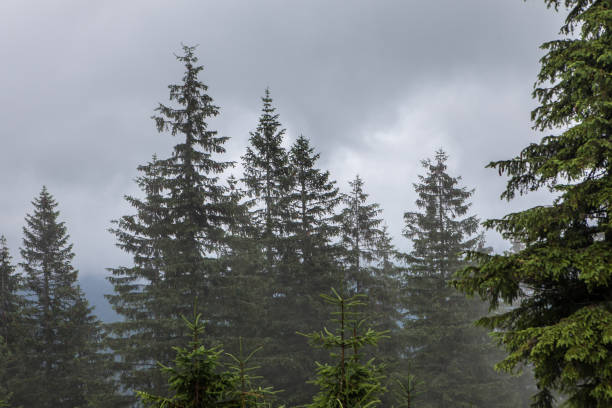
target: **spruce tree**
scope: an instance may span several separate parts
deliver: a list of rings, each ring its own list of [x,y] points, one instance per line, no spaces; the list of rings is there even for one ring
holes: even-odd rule
[[[180,139],[169,158],[157,159],[140,169],[144,174],[137,182],[146,195],[144,200],[127,197],[137,214],[122,217],[113,231],[117,237],[119,247],[133,255],[134,266],[112,269],[111,281],[115,287],[115,294],[110,299],[116,311],[124,317],[124,321],[110,326],[114,336],[110,346],[121,358],[121,372],[127,391],[136,390],[161,395],[167,393],[167,386],[152,370],[157,362],[169,364],[171,347],[181,345],[185,337],[178,322],[181,315],[188,315],[197,300],[198,309],[206,312],[211,341],[216,341],[223,335],[226,324],[221,309],[220,277],[223,273],[223,265],[219,258],[226,245],[224,227],[230,224],[232,200],[219,178],[222,172],[232,166],[232,162],[220,161],[218,156],[226,151],[223,146],[228,138],[219,136],[216,131],[208,129],[207,121],[218,115],[218,108],[207,93],[207,86],[197,78],[203,67],[198,65],[194,47],[183,46],[183,54],[176,58],[186,67],[181,84],[169,85],[171,105],[159,104],[153,117],[159,132],[167,132]]]
[[[14,392],[22,389],[21,382],[27,376],[20,357],[25,356],[26,352],[22,345],[23,340],[28,338],[23,310],[26,305],[26,300],[20,292],[24,288],[21,276],[17,273],[8,249],[6,240],[4,236],[0,236],[0,406],[11,406],[11,402]]]
[[[137,388],[158,392],[166,388],[166,380],[158,370],[154,370],[156,361],[170,361],[172,354],[168,344],[172,333],[165,329],[161,321],[165,317],[158,297],[164,296],[162,247],[169,235],[165,223],[167,210],[163,205],[163,193],[164,182],[157,157],[153,156],[152,161],[137,168],[143,174],[137,178],[136,182],[145,195],[144,199],[128,196],[124,197],[136,210],[136,214],[123,217],[113,222],[116,227],[110,230],[117,238],[117,246],[127,252],[133,254],[133,266],[109,269],[113,274],[108,278],[114,287],[114,294],[106,296],[115,311],[122,316],[124,320],[107,325],[112,334],[107,340],[107,344],[119,358],[118,367],[122,387],[128,391]],[[129,403],[135,397],[125,396],[124,403]]]
[[[382,212],[379,203],[370,203],[368,199],[369,195],[364,191],[364,181],[358,176],[349,183],[352,192],[342,195],[343,207],[336,218],[340,225],[339,235],[340,239],[340,247],[339,258],[341,262],[344,290],[351,294],[362,293],[366,295],[371,303],[367,317],[377,329],[394,331],[398,328],[396,323],[399,316],[397,315],[399,284],[401,269],[397,264],[400,255],[392,243],[389,233],[380,216]]]
[[[0,337],[0,407],[10,407],[10,401],[12,398],[12,392],[10,392],[11,386],[9,383],[9,379],[14,379],[14,375],[11,375],[9,366],[14,360],[13,356],[7,346],[4,338]]]
[[[383,373],[383,366],[375,363],[374,358],[365,360],[361,349],[368,346],[376,346],[381,339],[386,336],[386,332],[377,331],[364,325],[367,321],[362,318],[362,314],[355,310],[367,305],[363,300],[364,295],[354,295],[350,297],[341,296],[332,288],[332,295],[322,295],[326,302],[335,306],[339,309],[331,314],[335,317],[331,321],[337,326],[331,331],[326,328],[322,330],[305,335],[313,347],[329,350],[333,364],[316,362],[316,378],[312,381],[320,390],[314,397],[312,403],[305,405],[310,408],[341,408],[346,407],[361,408],[381,406],[380,396],[387,390],[382,383],[385,377]]]
[[[257,229],[255,238],[260,241],[264,252],[266,273],[273,276],[275,266],[281,257],[282,247],[282,238],[284,234],[285,205],[284,198],[288,190],[288,155],[282,144],[285,131],[278,120],[280,116],[275,113],[269,89],[265,89],[265,95],[262,99],[263,104],[262,111],[256,131],[251,132],[246,153],[242,158],[244,173],[242,180],[246,188],[246,193],[249,200],[248,204],[252,209],[252,219]],[[281,291],[282,287],[273,289]]]
[[[286,215],[283,220],[284,235],[281,259],[278,264],[278,272],[274,285],[283,289],[283,295],[272,298],[270,314],[271,328],[279,348],[276,352],[277,370],[286,370],[290,375],[277,376],[276,387],[286,391],[281,395],[289,405],[306,403],[314,389],[305,384],[310,375],[313,358],[320,357],[316,351],[309,349],[297,333],[297,330],[318,331],[328,315],[318,295],[341,283],[337,262],[338,246],[333,242],[338,230],[333,212],[339,201],[338,190],[328,171],[321,170],[317,165],[319,157],[306,137],[300,136],[291,147],[289,154],[290,175],[288,189],[283,201]]]
[[[160,369],[168,379],[169,389],[173,395],[168,397],[161,395],[156,395],[143,391],[136,392],[145,406],[163,408],[169,407],[184,408],[237,407],[239,402],[232,394],[233,389],[232,374],[227,372],[219,372],[220,358],[223,352],[218,346],[209,348],[204,345],[202,337],[204,329],[200,314],[196,314],[192,321],[182,318],[189,327],[191,338],[188,347],[174,347],[175,357],[172,365],[161,365]]]
[[[17,274],[15,266],[13,265],[5,237],[0,234],[0,337],[4,339],[5,344],[16,345],[21,337],[18,328],[21,317],[20,315],[25,304],[25,299],[19,293],[23,283],[20,275]]]
[[[226,187],[220,183],[219,176],[227,169],[233,166],[232,162],[218,160],[218,155],[225,153],[224,144],[229,137],[218,136],[217,132],[208,129],[207,121],[219,114],[218,108],[206,92],[208,87],[197,78],[203,67],[195,65],[198,60],[194,53],[195,47],[183,46],[184,55],[176,58],[185,65],[183,83],[170,86],[170,101],[175,101],[178,106],[168,106],[161,104],[156,109],[157,115],[153,117],[159,132],[169,131],[172,136],[178,136],[182,139],[174,147],[172,157],[158,161],[166,192],[164,203],[167,213],[163,222],[171,239],[165,240],[163,249],[164,285],[175,292],[166,299],[165,306],[175,317],[188,314],[198,296],[198,305],[209,318],[209,330],[212,336],[216,336],[219,322],[214,318],[218,313],[214,287],[221,272],[218,256],[225,244],[225,228],[231,221],[231,203]]]
[[[268,335],[262,331],[262,323],[266,318],[264,306],[270,293],[270,287],[271,277],[265,273],[263,253],[260,243],[256,238],[257,229],[251,217],[248,204],[244,203],[246,193],[238,186],[238,180],[231,176],[228,180],[229,195],[231,203],[231,222],[228,226],[226,233],[227,245],[222,254],[223,272],[219,285],[219,291],[223,293],[221,301],[222,319],[229,323],[225,328],[225,335],[223,341],[224,347],[232,352],[238,352],[241,347],[240,338],[249,348],[253,348],[265,343],[266,339],[261,336]]]
[[[337,218],[340,225],[340,248],[339,259],[341,263],[344,290],[351,295],[362,293],[368,297],[369,303],[365,316],[375,329],[391,332],[391,339],[383,341],[377,351],[377,358],[388,366],[390,372],[399,369],[398,364],[402,356],[402,347],[398,337],[400,316],[399,292],[401,269],[397,264],[400,255],[393,246],[391,239],[381,217],[382,211],[379,204],[369,202],[369,196],[364,190],[364,181],[357,175],[349,184],[351,188],[350,193],[342,195],[342,208]],[[383,398],[383,403],[388,404],[387,398]]]
[[[485,331],[474,327],[472,321],[484,308],[482,303],[465,297],[447,285],[455,272],[466,265],[462,252],[482,247],[483,237],[478,231],[479,221],[474,215],[467,216],[473,191],[459,186],[460,178],[448,175],[446,163],[448,155],[440,149],[433,160],[428,159],[422,162],[426,172],[414,186],[418,196],[416,204],[420,211],[405,213],[405,236],[412,240],[412,249],[408,255],[408,271],[405,275],[404,290],[404,335],[415,378],[423,382],[422,393],[414,400],[424,407],[514,407],[519,405],[518,396],[508,383],[508,379],[498,375],[492,368],[491,357],[495,350]]]
[[[382,210],[378,203],[368,203],[368,194],[364,192],[364,181],[357,175],[354,180],[348,182],[351,189],[350,193],[342,195],[343,207],[339,215],[341,244],[344,250],[342,255],[344,267],[344,280],[346,287],[342,289],[351,294],[362,293],[367,294],[367,289],[373,280],[369,267],[376,259],[377,246],[382,236],[382,225],[383,221],[380,217]]]
[[[29,338],[22,340],[27,352],[20,356],[28,374],[21,383],[19,392],[14,392],[15,405],[43,407],[60,407],[73,408],[87,405],[102,406],[106,401],[94,401],[103,392],[109,392],[105,397],[109,402],[113,389],[107,382],[105,369],[106,357],[100,353],[101,327],[77,282],[78,272],[71,266],[74,255],[64,223],[58,220],[57,203],[44,186],[39,196],[33,201],[34,213],[27,216],[21,253],[23,261],[20,265],[24,269],[27,295],[30,300],[23,317],[28,324]]]
[[[282,145],[285,132],[281,125],[268,88],[262,100],[263,105],[257,128],[251,132],[246,153],[242,156],[243,176],[241,180],[244,186],[245,203],[250,215],[249,231],[251,243],[248,259],[244,259],[243,263],[249,270],[245,270],[242,281],[251,284],[250,291],[259,298],[249,302],[250,315],[256,315],[255,319],[243,326],[244,333],[251,335],[245,339],[249,347],[257,345],[253,340],[257,341],[264,346],[259,356],[263,366],[262,373],[278,388],[285,390],[284,395],[291,396],[291,391],[287,390],[286,380],[293,378],[293,366],[289,351],[282,346],[285,334],[292,337],[294,333],[284,330],[285,321],[274,315],[279,313],[281,305],[288,297],[288,287],[283,284],[282,279],[286,276],[285,259],[287,240],[286,226],[288,215],[286,199],[289,189],[289,174],[288,153]]]
[[[252,365],[255,355],[262,349],[261,345],[250,352],[245,351],[243,345],[243,339],[239,337],[239,345],[237,354],[225,353],[232,360],[226,366],[231,377],[232,390],[229,394],[232,400],[236,401],[236,406],[241,408],[254,407],[272,407],[271,401],[275,399],[275,395],[279,392],[274,391],[272,387],[263,387],[257,384],[264,378],[254,373],[261,367]]]
[[[612,228],[610,210],[612,191],[612,57],[612,2],[608,0],[544,0],[548,7],[566,6],[570,11],[561,30],[563,38],[542,44],[547,53],[541,60],[541,68],[533,95],[541,103],[532,113],[535,131],[559,130],[557,134],[543,137],[539,143],[532,143],[512,159],[493,162],[487,165],[510,177],[501,198],[507,199],[546,187],[557,195],[552,204],[537,206],[488,221],[484,225],[500,232],[505,238],[522,243],[524,247],[516,253],[500,255],[472,254],[471,259],[478,264],[463,271],[455,285],[468,293],[478,293],[496,311],[504,302],[515,307],[509,310],[501,310],[479,322],[497,331],[509,355],[498,367],[510,371],[524,363],[532,363],[538,387],[533,407],[553,407],[555,390],[568,396],[568,407],[608,407],[612,405],[612,295]]]

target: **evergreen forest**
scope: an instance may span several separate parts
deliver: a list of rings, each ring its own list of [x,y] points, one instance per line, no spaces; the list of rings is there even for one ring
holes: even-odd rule
[[[73,245],[60,203],[45,185],[26,207],[19,253],[11,253],[0,223],[0,408],[196,408],[200,407],[419,408],[612,407],[612,0],[541,0],[554,12],[566,12],[561,38],[542,44],[543,56],[532,95],[538,106],[531,112],[534,130],[551,133],[512,156],[486,165],[508,179],[502,201],[543,189],[554,193],[551,202],[483,221],[472,207],[477,186],[467,184],[449,168],[450,155],[443,145],[422,159],[419,173],[397,183],[414,191],[415,203],[405,203],[404,219],[388,219],[364,177],[356,173],[344,186],[322,165],[324,154],[307,135],[287,133],[272,89],[263,87],[258,112],[239,162],[227,157],[229,138],[214,129],[214,119],[223,112],[209,91],[196,46],[184,45],[174,57],[183,74],[168,86],[168,97],[149,112],[160,137],[170,139],[174,148],[157,152],[145,163],[135,163],[137,194],[115,197],[130,211],[108,223],[109,231],[127,263],[101,265],[113,291],[104,295],[119,319],[103,322],[80,286]],[[501,253],[486,242],[486,230],[497,231],[512,247]],[[389,225],[402,225],[404,243],[394,242]]]

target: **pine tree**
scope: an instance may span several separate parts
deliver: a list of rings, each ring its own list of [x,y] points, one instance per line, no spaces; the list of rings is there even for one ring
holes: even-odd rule
[[[170,135],[181,137],[170,158],[156,159],[140,169],[144,174],[137,182],[146,195],[144,200],[126,197],[138,213],[120,218],[114,232],[122,249],[133,255],[134,267],[112,269],[111,281],[115,286],[115,294],[109,298],[124,321],[110,326],[115,337],[109,344],[121,358],[121,371],[126,389],[164,395],[168,387],[152,370],[156,362],[169,363],[171,347],[182,344],[184,336],[178,322],[180,316],[188,314],[198,298],[198,309],[206,312],[211,341],[216,341],[223,335],[226,324],[223,318],[220,288],[223,265],[219,258],[226,245],[224,227],[231,223],[232,201],[225,186],[218,180],[223,171],[232,166],[231,162],[219,161],[217,156],[225,152],[223,145],[229,138],[218,136],[216,131],[209,130],[207,121],[218,114],[218,109],[207,92],[207,86],[197,78],[203,66],[198,66],[194,47],[183,46],[183,55],[176,58],[186,66],[181,85],[169,85],[170,101],[176,102],[176,106],[158,105],[154,118],[159,132],[169,131]]]
[[[506,239],[521,242],[525,247],[517,253],[500,255],[472,254],[471,258],[477,265],[462,271],[456,285],[467,293],[478,293],[494,310],[505,304],[516,305],[479,322],[499,332],[499,340],[509,355],[499,366],[510,371],[526,361],[533,365],[538,388],[533,407],[553,407],[555,390],[568,395],[568,407],[608,407],[612,405],[612,311],[611,307],[612,251],[612,227],[610,213],[612,190],[612,57],[612,2],[608,0],[544,0],[549,7],[565,5],[570,11],[560,32],[567,37],[541,45],[548,52],[541,60],[541,68],[533,95],[541,104],[532,113],[535,131],[560,129],[558,135],[547,136],[523,149],[519,155],[509,160],[493,162],[488,165],[510,176],[502,198],[507,199],[546,187],[558,195],[550,205],[538,206],[487,221],[485,225],[500,232]]]
[[[89,403],[102,405],[103,401],[94,401],[95,396],[104,391],[112,392],[112,386],[106,382],[104,366],[107,359],[100,352],[101,326],[76,282],[78,273],[71,265],[74,256],[64,222],[58,221],[57,203],[44,186],[39,196],[33,201],[34,213],[27,216],[21,253],[28,297],[31,301],[24,313],[24,318],[29,325],[28,330],[30,337],[22,342],[27,352],[20,356],[28,376],[23,379],[20,390],[15,392],[14,398],[16,405],[43,407],[80,407]],[[104,397],[111,398],[112,394]]]
[[[416,203],[421,212],[405,212],[405,236],[412,240],[412,251],[407,255],[408,269],[405,278],[404,297],[405,301],[404,338],[408,346],[407,352],[413,364],[413,373],[416,379],[423,382],[422,393],[415,401],[424,407],[512,407],[518,405],[506,380],[494,372],[490,360],[491,353],[495,352],[485,331],[472,326],[473,318],[483,311],[483,305],[479,302],[465,297],[447,285],[457,270],[466,265],[461,253],[481,247],[484,239],[478,231],[479,221],[475,216],[467,216],[473,191],[459,186],[460,177],[452,177],[447,172],[447,154],[440,149],[433,160],[424,160],[422,164],[427,173],[414,186],[418,196]]]
[[[349,297],[343,297],[332,289],[333,296],[322,295],[326,302],[338,307],[338,311],[333,312],[336,327],[333,332],[325,328],[321,331],[305,335],[314,347],[330,350],[330,356],[334,364],[317,362],[316,377],[312,382],[321,390],[314,396],[312,404],[305,405],[310,408],[340,408],[345,407],[360,408],[381,406],[380,395],[387,391],[382,382],[385,377],[383,373],[383,366],[376,364],[373,358],[363,362],[362,348],[369,346],[375,346],[387,333],[363,327],[366,322],[355,309],[367,305],[362,300],[364,295],[356,295]]]

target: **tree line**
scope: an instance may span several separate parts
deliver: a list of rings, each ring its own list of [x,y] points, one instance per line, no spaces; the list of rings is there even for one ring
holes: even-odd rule
[[[461,185],[461,177],[449,174],[443,149],[422,162],[423,172],[414,184],[417,207],[404,213],[404,234],[412,246],[406,254],[395,249],[382,217],[382,208],[368,196],[364,180],[357,175],[343,192],[319,162],[319,155],[306,136],[298,136],[290,147],[268,89],[262,97],[262,111],[241,161],[242,175],[231,175],[234,164],[224,159],[226,137],[209,128],[208,121],[220,112],[201,79],[194,48],[186,46],[177,58],[185,67],[181,83],[169,86],[169,104],[159,104],[153,117],[158,131],[178,138],[171,155],[138,166],[140,196],[125,196],[133,211],[111,223],[118,247],[132,256],[132,265],[108,268],[114,291],[106,297],[122,320],[104,325],[96,317],[78,285],[71,243],[52,196],[44,186],[26,220],[19,267],[14,266],[3,237],[0,243],[0,399],[8,407],[221,406],[331,406],[504,407],[527,406],[533,393],[533,407],[553,407],[556,390],[566,395],[570,407],[604,407],[612,401],[610,280],[612,234],[609,218],[610,192],[610,58],[610,1],[564,1],[571,8],[563,34],[579,28],[579,36],[544,44],[547,52],[534,96],[543,104],[532,113],[537,130],[565,126],[563,133],[530,145],[516,158],[489,164],[510,176],[504,199],[547,186],[560,194],[551,206],[537,207],[484,223],[517,244],[515,250],[495,255],[486,247],[478,218],[469,212],[473,190]],[[533,369],[537,390],[528,379],[495,373],[494,364],[501,370]],[[479,320],[509,353],[505,360],[483,329],[472,324],[491,310],[494,314]],[[341,308],[329,323],[329,303]],[[259,367],[256,375],[246,368],[247,360]],[[360,307],[359,316],[343,308]],[[546,0],[547,5],[559,7],[560,1]],[[466,297],[454,288],[487,301]],[[204,383],[214,387],[202,395]]]
[[[48,394],[49,406],[81,406],[86,402],[132,406],[139,391],[151,395],[167,395],[167,378],[157,367],[158,362],[166,366],[174,359],[175,349],[190,342],[181,317],[199,313],[206,331],[202,341],[209,346],[222,345],[230,353],[262,346],[256,357],[263,386],[275,386],[278,401],[293,406],[307,403],[317,391],[311,382],[316,361],[325,361],[325,350],[313,350],[301,334],[324,329],[329,313],[321,296],[334,288],[347,297],[363,294],[369,298],[366,317],[375,329],[389,334],[374,354],[390,373],[412,373],[423,381],[420,399],[435,407],[445,400],[459,402],[461,389],[466,403],[492,405],[500,393],[507,392],[506,407],[520,391],[518,382],[513,394],[507,386],[514,381],[497,375],[490,366],[495,358],[485,332],[471,326],[481,302],[466,299],[447,287],[447,281],[463,263],[460,252],[484,245],[476,216],[466,216],[472,191],[459,185],[460,178],[448,176],[444,151],[423,162],[425,174],[416,185],[419,211],[405,213],[406,233],[415,247],[409,255],[396,250],[384,223],[380,206],[368,197],[363,179],[356,175],[342,194],[329,172],[318,167],[319,156],[308,138],[299,135],[288,149],[283,148],[286,136],[268,89],[264,93],[260,118],[242,158],[242,177],[224,176],[235,164],[223,160],[225,138],[209,128],[207,121],[219,113],[201,79],[194,48],[185,46],[179,60],[185,68],[181,84],[169,86],[171,105],[159,104],[154,117],[158,130],[178,138],[172,154],[166,158],[155,157],[138,168],[141,197],[125,197],[135,211],[112,222],[118,247],[132,255],[133,265],[110,268],[109,279],[115,289],[107,298],[122,320],[103,325],[94,317],[77,284],[66,227],[58,218],[57,204],[45,187],[33,203],[35,212],[27,217],[21,254],[23,274],[15,274],[7,256],[5,268],[12,283],[9,290],[14,322],[26,330],[17,341],[7,338],[7,345],[14,344],[14,356],[26,355],[34,359],[23,366],[26,378],[12,375],[11,398],[17,406],[35,406]],[[474,367],[472,379],[450,368]],[[485,381],[487,392],[472,389]],[[84,377],[92,380],[91,384],[80,383]],[[32,344],[23,343],[23,337],[31,338]]]

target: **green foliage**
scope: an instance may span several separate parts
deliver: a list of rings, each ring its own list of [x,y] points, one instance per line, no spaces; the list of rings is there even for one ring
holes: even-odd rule
[[[105,393],[106,402],[112,400],[113,386],[106,377],[105,367],[109,357],[100,352],[101,326],[76,282],[78,272],[72,267],[71,262],[74,256],[64,222],[58,222],[59,212],[55,210],[57,204],[44,186],[39,196],[33,201],[34,213],[26,216],[26,224],[21,254],[23,261],[21,265],[25,272],[25,282],[29,301],[21,317],[28,336],[22,338],[15,354],[23,368],[20,381],[12,381],[16,385],[13,397],[16,405],[43,407],[74,407],[87,405],[102,406],[102,401],[97,401],[95,397]]]
[[[169,364],[171,347],[181,345],[184,339],[178,317],[190,313],[195,297],[201,299],[198,308],[206,311],[208,318],[209,338],[218,340],[226,334],[226,317],[222,309],[225,292],[221,290],[225,264],[219,259],[227,247],[226,230],[232,221],[234,203],[227,186],[220,184],[219,175],[233,164],[217,160],[217,156],[225,152],[223,145],[227,139],[208,129],[207,121],[219,113],[207,91],[207,86],[197,78],[203,67],[197,65],[194,47],[184,46],[182,55],[176,57],[185,67],[182,83],[169,86],[171,105],[159,104],[154,117],[159,133],[167,131],[180,139],[174,147],[172,155],[165,159],[154,158],[148,165],[138,167],[142,175],[136,182],[145,194],[145,199],[126,197],[137,213],[121,217],[112,232],[116,235],[119,247],[133,256],[134,266],[111,269],[113,276],[109,279],[115,287],[115,294],[108,297],[116,312],[124,317],[124,321],[110,324],[112,335],[108,344],[120,358],[119,367],[122,382],[127,390],[139,389],[149,393],[164,394],[168,385],[154,369],[155,361]]]
[[[551,205],[536,207],[487,221],[486,226],[499,232],[507,239],[521,242],[525,248],[517,253],[498,255],[472,253],[469,258],[478,265],[463,270],[454,285],[470,294],[476,293],[489,302],[492,309],[499,309],[501,300],[516,307],[479,320],[481,324],[497,331],[499,342],[505,346],[508,356],[498,367],[505,370],[514,370],[522,363],[532,363],[539,390],[534,399],[534,407],[552,407],[554,389],[568,396],[566,407],[608,407],[612,405],[612,310],[611,306],[612,256],[612,227],[610,213],[612,190],[612,140],[612,2],[608,0],[546,0],[548,6],[566,5],[570,11],[560,32],[567,37],[541,45],[547,53],[541,60],[541,68],[533,95],[541,103],[532,113],[535,130],[560,129],[560,134],[547,136],[523,149],[519,155],[509,160],[493,162],[488,165],[509,176],[508,184],[501,197],[507,199],[546,187],[558,195]]]
[[[9,366],[12,361],[12,355],[7,346],[4,338],[0,335],[0,407],[10,407],[9,403],[12,397],[12,393],[9,391],[10,389],[9,379],[11,379],[11,375],[9,372]]]
[[[333,332],[325,328],[319,332],[315,332],[305,335],[314,347],[330,350],[330,357],[335,360],[335,364],[321,363],[317,362],[316,379],[312,381],[320,390],[314,397],[312,403],[306,406],[312,408],[339,408],[343,407],[362,408],[380,406],[380,397],[386,390],[382,383],[385,377],[382,372],[383,367],[375,363],[373,358],[362,362],[362,348],[366,346],[376,346],[379,341],[386,336],[386,332],[379,332],[370,328],[362,329],[365,321],[360,318],[361,313],[354,311],[354,309],[365,305],[362,294],[344,298],[332,289],[333,296],[322,295],[325,301],[337,307],[338,311],[332,313],[336,318],[331,321],[337,325]]]
[[[136,393],[146,407],[172,408],[236,407],[236,400],[231,398],[232,384],[232,376],[228,373],[218,373],[219,359],[223,352],[219,347],[206,348],[201,339],[204,329],[200,314],[196,314],[192,322],[183,317],[189,329],[192,337],[188,347],[172,347],[176,353],[173,366],[167,366],[160,364],[160,369],[168,378],[169,390],[174,395],[170,397],[158,396],[142,391]]]
[[[261,241],[261,245],[266,259],[265,267],[268,274],[273,274],[274,267],[282,255],[282,236],[284,232],[283,224],[286,217],[284,199],[288,189],[289,178],[288,161],[288,155],[282,144],[285,131],[278,120],[279,116],[275,112],[269,90],[266,88],[265,95],[262,99],[263,103],[262,111],[256,131],[251,132],[246,153],[242,158],[243,162],[244,174],[242,180],[246,188],[246,193],[249,198],[249,207],[255,207],[251,215],[255,228],[255,238]]]
[[[319,330],[326,313],[318,301],[318,294],[339,282],[336,263],[336,248],[332,242],[337,231],[334,219],[334,209],[338,203],[338,190],[328,173],[317,167],[318,157],[307,138],[300,136],[287,152],[282,145],[284,133],[267,89],[257,129],[251,133],[250,142],[243,160],[246,203],[250,210],[251,242],[255,243],[248,252],[242,252],[242,273],[239,289],[234,289],[251,309],[241,328],[243,335],[266,345],[259,356],[263,366],[262,372],[266,378],[275,378],[275,386],[284,390],[281,396],[290,405],[304,404],[311,395],[311,387],[305,384],[314,354],[296,333],[298,329]]]
[[[364,190],[364,181],[357,175],[349,184],[351,188],[350,193],[342,195],[342,208],[336,219],[339,224],[340,250],[338,257],[341,263],[343,291],[350,294],[362,293],[368,297],[370,306],[364,315],[376,330],[388,331],[394,335],[400,331],[398,324],[400,320],[399,288],[402,269],[395,265],[400,255],[391,242],[391,238],[381,217],[382,210],[379,204],[369,202],[369,196]],[[386,363],[396,365],[402,349],[397,337],[393,336],[394,340],[385,342],[377,351],[378,358]]]
[[[164,303],[158,301],[158,297],[163,296],[163,264],[162,247],[167,235],[167,228],[164,224],[166,210],[163,205],[164,198],[162,194],[164,181],[160,173],[159,163],[155,155],[150,163],[137,168],[142,174],[135,181],[145,194],[145,198],[126,197],[127,201],[136,209],[137,214],[123,217],[113,222],[117,227],[110,230],[118,238],[118,247],[134,255],[134,266],[111,269],[112,276],[108,278],[114,287],[114,294],[105,296],[116,312],[124,317],[123,321],[107,325],[112,335],[107,340],[107,344],[120,359],[118,363],[119,377],[124,388],[131,390],[137,387],[158,392],[165,389],[166,381],[159,372],[149,367],[156,361],[168,362],[172,358],[170,348],[167,344],[170,334],[165,326]],[[133,397],[125,397],[129,402]]]
[[[4,338],[6,342],[13,344],[17,342],[19,336],[17,326],[19,319],[19,315],[25,303],[25,299],[17,293],[22,287],[23,283],[21,278],[17,273],[8,249],[6,240],[4,236],[0,236],[0,338]]]
[[[370,263],[376,259],[376,249],[382,234],[381,226],[383,221],[379,216],[383,212],[378,203],[367,203],[368,195],[364,191],[364,181],[357,175],[354,180],[348,182],[351,189],[350,193],[342,195],[343,207],[338,217],[341,225],[341,243],[343,248],[344,280],[345,290],[349,293],[361,293],[366,291],[373,278],[369,269]]]
[[[283,199],[284,208],[282,257],[279,262],[274,284],[276,293],[269,303],[270,334],[274,339],[274,345],[266,346],[265,352],[274,354],[273,360],[276,366],[277,387],[284,390],[282,396],[289,405],[303,404],[309,400],[315,388],[305,383],[310,376],[312,360],[325,356],[321,351],[310,349],[296,332],[300,330],[309,331],[320,330],[328,314],[317,295],[338,284],[340,279],[337,261],[337,248],[333,241],[338,229],[334,218],[334,210],[339,201],[337,187],[327,171],[321,170],[318,166],[319,154],[314,151],[306,137],[300,136],[292,145],[289,154],[289,179],[288,190]],[[264,371],[267,377],[272,377],[271,373]],[[280,377],[278,372],[287,372]]]
[[[470,206],[469,199],[474,192],[458,185],[461,178],[448,175],[446,168],[447,154],[438,150],[434,159],[421,162],[428,173],[419,177],[420,183],[414,185],[418,196],[416,203],[421,212],[405,212],[405,236],[412,239],[413,249],[407,256],[408,270],[405,276],[404,299],[404,331],[402,336],[408,347],[406,351],[413,364],[412,374],[422,383],[421,394],[413,401],[424,407],[514,407],[520,405],[521,386],[510,378],[497,375],[492,367],[498,353],[484,330],[473,327],[473,320],[486,309],[480,301],[467,298],[448,286],[448,281],[458,269],[466,264],[460,253],[482,246],[482,235],[478,233],[478,219],[474,216],[466,216]]]
[[[406,374],[402,375],[399,375],[394,378],[391,388],[397,405],[393,405],[393,407],[404,408],[410,408],[415,406],[414,401],[415,397],[421,393],[420,389],[424,385],[423,381],[419,381],[414,374]]]
[[[245,355],[242,337],[239,340],[239,351],[237,355],[226,353],[232,361],[227,365],[232,376],[233,380],[233,398],[237,401],[240,408],[255,407],[271,407],[271,401],[278,392],[269,387],[256,386],[255,382],[261,381],[262,377],[252,373],[261,367],[250,365],[251,361],[257,352],[261,350],[261,346],[257,348]]]

